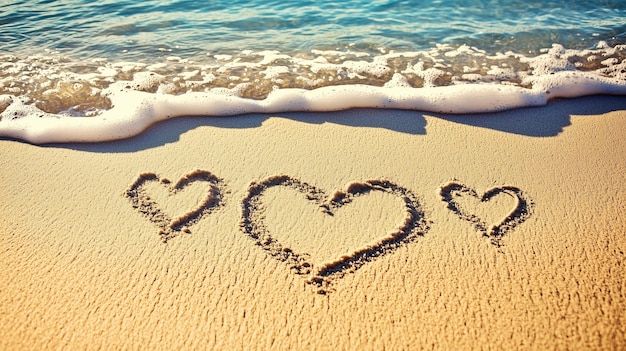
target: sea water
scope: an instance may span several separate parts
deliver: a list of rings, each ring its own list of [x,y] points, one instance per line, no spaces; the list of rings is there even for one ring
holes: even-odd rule
[[[603,94],[626,95],[626,0],[574,1],[551,0],[379,1],[252,1],[71,0],[0,1],[0,135],[34,142],[97,141],[123,138],[138,134],[153,122],[186,114],[227,116],[245,113],[277,113],[291,111],[332,111],[358,107],[410,109],[445,113],[483,112],[546,104],[551,98]]]

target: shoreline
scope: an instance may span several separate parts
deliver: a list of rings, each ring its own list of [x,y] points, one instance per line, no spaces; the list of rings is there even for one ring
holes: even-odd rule
[[[626,96],[624,45],[612,46],[601,40],[593,50],[572,50],[556,44],[542,50],[538,56],[528,57],[510,52],[489,54],[478,49],[464,45],[458,47],[438,46],[436,52],[388,53],[364,59],[356,53],[326,52],[312,52],[313,56],[308,58],[286,56],[275,52],[241,53],[241,57],[230,57],[224,62],[217,58],[215,64],[198,64],[176,57],[154,65],[129,62],[108,63],[105,59],[85,64],[50,62],[37,57],[21,60],[11,56],[4,56],[7,75],[0,75],[0,137],[14,138],[37,144],[80,142],[99,142],[129,138],[142,133],[149,126],[160,121],[187,116],[234,116],[253,113],[282,114],[301,111],[310,112],[332,112],[358,108],[395,109],[453,114],[489,113],[524,107],[542,106],[553,100],[604,94]],[[23,81],[39,81],[32,87]]]
[[[626,237],[626,193],[622,185],[626,180],[626,103],[622,97],[595,96],[553,101],[546,106],[475,115],[442,115],[415,111],[362,109],[337,112],[178,118],[158,123],[134,138],[103,143],[34,145],[0,138],[0,238],[4,242],[0,262],[6,269],[0,281],[0,349],[101,348],[197,349],[421,349],[619,349],[624,347],[626,298]],[[310,267],[331,270],[322,295],[305,271]],[[403,225],[420,227],[419,235],[403,240]],[[176,233],[164,243],[158,231],[169,225]],[[397,246],[380,246],[388,237],[400,239]],[[241,230],[246,220],[263,229]],[[527,216],[519,215],[519,203],[525,200]],[[493,243],[493,233],[500,233],[499,246]],[[276,176],[292,185],[269,181]],[[519,222],[507,228],[507,219]]]

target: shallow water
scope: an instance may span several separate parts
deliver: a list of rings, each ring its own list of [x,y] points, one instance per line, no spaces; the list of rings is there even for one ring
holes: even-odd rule
[[[133,96],[154,112],[153,121],[191,112],[226,114],[304,110],[335,110],[358,107],[423,109],[451,113],[482,112],[540,104],[556,96],[569,97],[603,93],[623,94],[626,81],[626,1],[426,1],[346,1],[324,2],[302,1],[131,1],[19,1],[0,4],[0,135],[15,136],[6,123],[23,118],[21,128],[33,129],[40,116],[90,116],[98,118],[114,109],[131,123],[139,118],[138,106],[121,103]],[[456,94],[456,90],[443,93],[431,87],[455,88],[462,85],[481,103],[460,99],[466,106],[450,108],[450,101],[435,96]],[[171,103],[169,96],[189,95],[200,107],[188,112],[171,106],[165,114],[153,105],[158,101]],[[493,85],[506,86],[508,97],[489,103],[482,101],[491,97]],[[304,96],[300,89],[311,91],[340,85],[343,97],[317,92]],[[241,97],[216,110],[209,105],[227,97]],[[376,97],[373,102],[346,104],[340,100]],[[304,100],[325,98],[328,103],[309,103]],[[382,88],[375,91],[362,86]]]
[[[289,54],[299,51],[355,48],[359,51],[386,50],[412,51],[430,49],[438,44],[467,45],[490,51],[514,51],[527,54],[557,43],[571,49],[589,48],[599,41],[622,44],[626,38],[626,1],[497,1],[477,0],[455,1],[450,0],[434,1],[268,1],[263,0],[195,1],[188,0],[170,1],[154,0],[42,1],[22,0],[0,5],[1,42],[4,50],[14,54],[42,53],[42,49],[50,49],[80,59],[103,57],[112,60],[153,60],[164,55],[164,51],[190,59],[208,54],[236,53],[242,50],[276,50]]]

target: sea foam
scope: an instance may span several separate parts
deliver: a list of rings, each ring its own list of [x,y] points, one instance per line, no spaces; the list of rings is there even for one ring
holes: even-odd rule
[[[402,109],[457,114],[501,111],[508,109],[543,105],[553,98],[569,98],[598,94],[626,95],[626,46],[611,47],[601,42],[595,50],[568,50],[559,45],[546,49],[542,55],[530,57],[512,53],[490,54],[468,46],[452,47],[441,46],[426,52],[385,53],[373,57],[368,53],[313,50],[308,56],[292,56],[269,51],[256,53],[245,51],[237,55],[212,57],[213,61],[196,63],[177,57],[168,57],[165,62],[148,64],[132,62],[109,63],[102,59],[80,62],[62,58],[34,57],[23,59],[4,57],[0,61],[5,69],[0,88],[0,136],[19,139],[33,143],[96,142],[128,138],[140,133],[153,123],[180,116],[231,116],[249,113],[276,113],[300,111],[323,112],[359,108]]]

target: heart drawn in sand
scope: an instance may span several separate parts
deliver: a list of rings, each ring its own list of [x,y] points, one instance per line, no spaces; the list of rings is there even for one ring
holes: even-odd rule
[[[509,232],[529,218],[532,212],[533,203],[523,191],[516,187],[512,186],[506,186],[496,187],[489,189],[479,196],[475,190],[457,182],[449,182],[440,188],[441,199],[447,203],[447,208],[463,219],[472,223],[476,229],[484,235],[491,238],[491,243],[499,247],[502,246],[501,239]],[[500,195],[506,195],[515,199],[516,204],[506,216],[500,221],[490,225],[477,216],[468,212],[459,204],[459,200],[467,195],[483,203],[485,203],[489,201]]]
[[[223,205],[223,185],[222,180],[207,171],[201,170],[197,170],[185,175],[174,184],[166,178],[160,178],[156,173],[141,173],[137,179],[123,194],[129,198],[133,207],[159,227],[159,233],[165,243],[182,232],[187,233],[191,232],[189,227],[198,222],[204,215],[208,214]],[[177,217],[171,217],[162,210],[148,193],[146,189],[146,185],[151,182],[155,182],[167,188],[169,195],[173,196],[192,184],[198,182],[206,182],[210,184],[210,188],[197,206]]]
[[[287,264],[297,274],[308,275],[307,283],[317,286],[319,294],[329,292],[329,286],[334,280],[342,277],[349,272],[353,272],[368,262],[392,252],[400,246],[414,241],[426,233],[429,227],[417,198],[412,192],[387,180],[372,180],[350,184],[345,191],[337,191],[329,196],[322,190],[285,174],[271,177],[249,186],[247,195],[242,202],[242,211],[241,230],[251,238],[272,257]],[[365,243],[359,248],[343,254],[328,262],[315,266],[312,260],[316,258],[305,252],[299,252],[298,248],[286,246],[277,240],[275,235],[269,232],[265,222],[265,215],[268,204],[264,203],[263,194],[272,187],[285,187],[301,193],[305,200],[319,207],[322,213],[331,216],[343,207],[352,203],[355,198],[374,192],[381,192],[393,195],[403,201],[405,216],[401,225],[381,235],[375,242]]]

